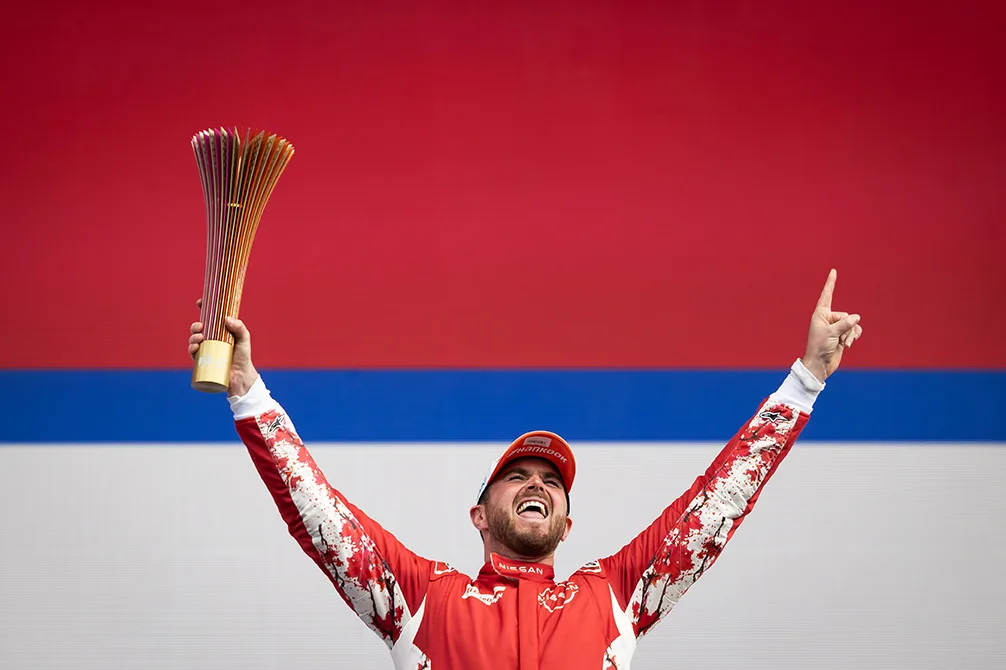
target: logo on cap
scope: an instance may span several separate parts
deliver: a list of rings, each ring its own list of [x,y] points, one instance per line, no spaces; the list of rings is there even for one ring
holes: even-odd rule
[[[568,459],[561,453],[546,446],[531,445],[529,446],[522,446],[513,450],[511,453],[514,455],[524,453],[546,454],[555,458],[565,464]]]
[[[526,438],[523,443],[525,445],[531,445],[535,446],[548,447],[551,442],[551,438],[536,436],[532,436]]]

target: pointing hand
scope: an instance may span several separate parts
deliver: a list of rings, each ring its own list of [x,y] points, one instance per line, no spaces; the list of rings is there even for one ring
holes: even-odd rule
[[[805,354],[802,359],[803,364],[822,382],[839,367],[844,351],[852,346],[853,342],[861,336],[863,331],[860,321],[860,315],[832,310],[832,299],[837,278],[837,270],[831,269],[812,317]]]

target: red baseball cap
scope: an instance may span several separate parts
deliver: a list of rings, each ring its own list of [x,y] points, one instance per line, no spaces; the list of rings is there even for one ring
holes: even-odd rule
[[[480,499],[485,490],[506,464],[519,458],[530,457],[544,458],[554,464],[558,470],[568,495],[572,487],[576,469],[574,456],[571,448],[564,438],[553,432],[540,430],[525,433],[512,442],[498,459],[491,463],[487,473],[480,486],[477,499]]]

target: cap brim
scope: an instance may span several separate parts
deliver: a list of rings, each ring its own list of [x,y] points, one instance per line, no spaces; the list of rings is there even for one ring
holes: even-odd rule
[[[555,433],[548,431],[532,431],[522,435],[512,442],[500,457],[492,466],[479,491],[479,497],[507,464],[515,460],[528,457],[541,458],[550,462],[557,468],[567,493],[571,490],[576,472],[575,459],[571,448],[565,439]]]

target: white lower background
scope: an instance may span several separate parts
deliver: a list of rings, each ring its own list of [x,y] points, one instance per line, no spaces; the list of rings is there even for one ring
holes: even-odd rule
[[[6,446],[0,449],[0,663],[3,669],[79,668],[184,669],[332,668],[391,669],[387,648],[352,615],[327,580],[290,537],[242,445],[238,445]],[[994,668],[1006,668],[1006,445],[834,445],[798,443],[714,568],[698,582],[669,617],[640,642],[633,668]],[[473,575],[481,565],[482,549],[467,515],[485,468],[503,445],[313,445],[312,451],[333,484],[414,550]],[[722,445],[578,445],[578,475],[572,495],[573,532],[558,554],[556,575],[563,578],[583,563],[618,549],[644,527],[703,471]]]

